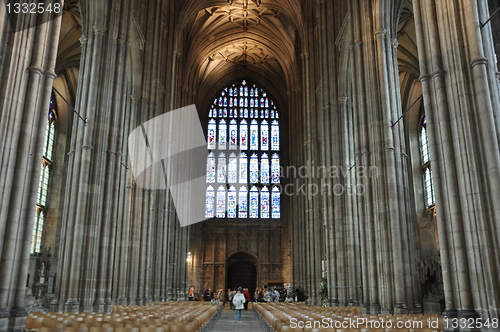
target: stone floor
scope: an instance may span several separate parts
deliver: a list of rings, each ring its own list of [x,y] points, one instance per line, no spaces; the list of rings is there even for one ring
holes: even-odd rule
[[[212,330],[214,332],[232,331],[243,332],[258,332],[263,331],[262,328],[256,318],[250,303],[249,309],[242,311],[242,323],[234,323],[235,310],[230,310],[228,305],[226,305],[219,319]]]

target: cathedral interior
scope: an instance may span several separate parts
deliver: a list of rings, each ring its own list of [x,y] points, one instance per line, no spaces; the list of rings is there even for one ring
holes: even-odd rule
[[[360,306],[365,314],[396,313],[438,313],[446,317],[498,319],[500,299],[500,68],[500,0],[105,0],[23,1],[44,4],[38,12],[24,11],[8,0],[0,5],[0,301],[0,332],[19,330],[29,312],[110,312],[113,305],[147,305],[151,302],[187,301],[191,285],[200,297],[204,290],[248,287],[250,292],[268,285],[300,289],[308,305],[335,307]],[[189,182],[179,169],[195,168],[179,160],[175,168],[151,155],[163,167],[145,186],[138,183],[134,155],[168,148],[170,126],[148,138],[143,148],[131,145],[130,134],[137,128],[146,134],[148,121],[193,105],[204,143],[193,158],[204,174],[197,200],[175,194],[178,183]],[[187,225],[182,223],[180,203],[185,210],[201,210],[201,217]],[[197,136],[180,121],[175,126],[184,141]]]

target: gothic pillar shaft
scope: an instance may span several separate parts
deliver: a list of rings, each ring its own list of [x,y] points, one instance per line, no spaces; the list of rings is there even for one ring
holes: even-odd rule
[[[486,19],[483,3],[475,1],[458,1],[450,3],[436,3],[428,1],[415,6],[420,62],[428,121],[430,149],[436,190],[437,221],[440,241],[447,314],[453,315],[459,307],[462,317],[475,316],[474,309],[481,310],[481,317],[498,317],[497,296],[491,294],[498,294],[498,258],[490,257],[492,248],[498,249],[498,245],[491,237],[498,238],[500,208],[495,203],[499,198],[500,163],[498,127],[495,123],[498,112],[498,85],[495,81],[496,67],[487,63],[493,55],[491,35],[479,28],[479,13]],[[456,63],[469,63],[470,67],[457,66]],[[459,21],[453,13],[461,13]],[[496,235],[487,235],[485,228]],[[471,155],[475,157],[465,164]]]
[[[398,141],[394,139],[394,133],[400,127],[390,127],[392,111],[395,107],[390,103],[390,86],[397,88],[396,84],[391,84],[389,73],[391,69],[390,67],[395,65],[394,58],[390,53],[386,46],[386,39],[387,37],[385,29],[380,29],[375,31],[375,45],[377,56],[377,64],[380,72],[379,77],[381,90],[380,95],[380,102],[382,123],[386,125],[381,127],[384,142],[385,179],[387,182],[387,193],[388,197],[387,201],[388,207],[387,216],[390,221],[391,229],[393,264],[395,299],[397,308],[402,309],[406,308],[406,298],[405,275],[407,272],[403,265],[404,260],[403,239],[403,226],[406,221],[406,217],[401,218],[398,213],[404,206],[401,201],[402,196],[400,182],[397,177],[400,172],[401,166],[396,156],[397,147]]]
[[[58,37],[60,28],[61,18],[49,17],[50,13],[39,15],[28,15],[17,20],[18,28],[25,27],[12,35],[4,7],[0,12],[3,19],[3,28],[0,34],[1,63],[0,100],[0,123],[2,143],[0,154],[3,161],[0,165],[0,199],[2,208],[0,214],[0,271],[0,330],[9,325],[17,330],[23,323],[23,317],[28,314],[24,308],[26,278],[28,274],[29,258],[31,246],[33,222],[39,182],[40,168],[46,125],[46,118],[52,90],[52,83],[55,77],[54,71]],[[47,22],[36,26],[36,20],[43,19]],[[29,28],[28,24],[31,24],[37,28]],[[14,317],[9,321],[2,318]]]

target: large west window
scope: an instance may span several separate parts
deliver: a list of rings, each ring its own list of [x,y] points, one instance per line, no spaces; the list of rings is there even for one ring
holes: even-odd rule
[[[55,128],[57,116],[54,93],[52,94],[46,121],[47,126],[46,131],[44,145],[43,156],[41,162],[41,168],[38,191],[35,217],[32,238],[31,251],[34,253],[40,251],[44,224],[46,218],[48,206],[47,200],[50,171],[52,167],[52,163],[55,137]]]
[[[243,80],[226,87],[213,102],[208,115],[207,146],[208,150],[207,159],[207,180],[205,218],[246,218],[259,219],[280,218],[280,211],[281,207],[279,186],[280,180],[280,139],[279,116],[276,105],[265,90],[255,84]]]

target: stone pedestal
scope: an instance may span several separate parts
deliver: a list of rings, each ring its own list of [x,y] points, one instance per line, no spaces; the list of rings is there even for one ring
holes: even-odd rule
[[[423,312],[426,314],[432,313],[436,313],[440,314],[443,313],[444,309],[444,300],[431,299],[427,299],[423,301]]]

